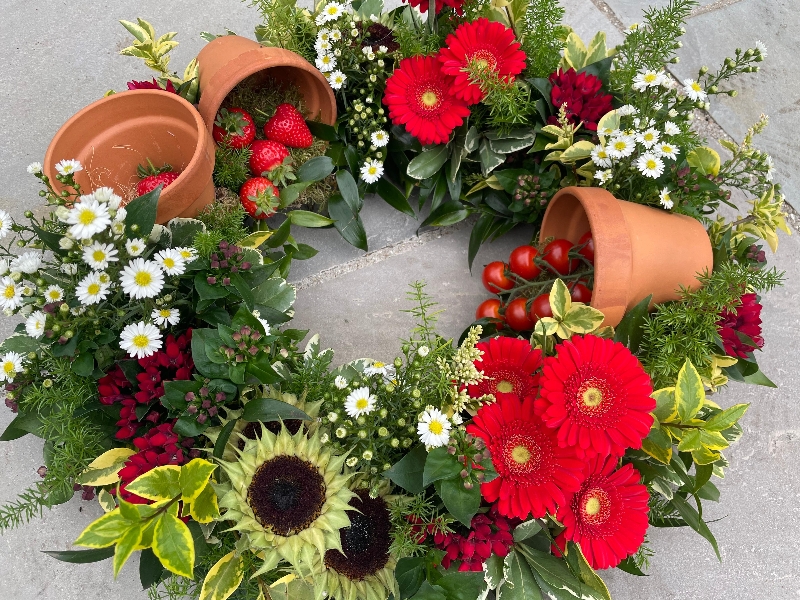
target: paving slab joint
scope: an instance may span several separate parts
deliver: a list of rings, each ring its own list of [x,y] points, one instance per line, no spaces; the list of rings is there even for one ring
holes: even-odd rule
[[[698,7],[693,10],[688,18],[692,18],[697,16],[715,11],[737,3],[743,0],[716,0],[716,1],[708,5]]]

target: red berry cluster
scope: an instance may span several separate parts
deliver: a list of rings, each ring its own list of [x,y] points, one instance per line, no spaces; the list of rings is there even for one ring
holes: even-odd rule
[[[442,561],[442,566],[446,569],[455,561],[460,561],[458,571],[482,571],[483,563],[493,554],[501,557],[505,557],[513,543],[512,529],[517,523],[499,514],[494,504],[487,513],[474,515],[469,532],[465,535],[454,533],[434,533],[434,544],[438,548],[447,552]]]

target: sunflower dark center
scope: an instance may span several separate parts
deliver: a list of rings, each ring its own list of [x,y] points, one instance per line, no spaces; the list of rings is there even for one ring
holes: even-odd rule
[[[350,527],[341,530],[341,539],[343,548],[349,553],[355,553],[359,554],[365,552],[370,546],[372,535],[372,525],[368,517],[360,513],[349,513],[351,523]]]
[[[289,536],[308,528],[318,517],[325,501],[326,489],[324,479],[313,464],[294,456],[278,456],[263,463],[257,470],[248,489],[248,502],[260,524],[278,535]]]

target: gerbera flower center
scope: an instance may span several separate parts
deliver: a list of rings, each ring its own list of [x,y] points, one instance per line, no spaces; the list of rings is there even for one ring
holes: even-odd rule
[[[138,348],[146,348],[149,344],[149,336],[142,334],[138,334],[133,337],[132,342],[133,345]],[[92,284],[95,285],[97,284]]]
[[[598,486],[589,490],[582,496],[580,509],[581,519],[584,524],[597,526],[602,524],[607,521],[611,513],[611,499],[606,491]]]
[[[607,420],[617,414],[620,409],[619,385],[612,373],[596,365],[583,365],[578,371],[569,377],[565,383],[565,392],[567,409],[573,418],[579,419],[583,425],[594,427],[601,426],[597,420],[603,416],[606,420],[602,421],[603,428],[611,423]]]
[[[436,91],[430,89],[423,92],[420,96],[420,100],[423,105],[427,108],[431,109],[436,108],[440,101]]]
[[[145,271],[140,271],[135,275],[134,280],[137,285],[142,286],[146,286],[150,284],[152,280],[151,274]]]
[[[538,470],[542,454],[540,448],[531,436],[522,434],[513,434],[506,439],[505,446],[505,455],[506,459],[504,463],[512,475],[525,475]]]
[[[603,400],[603,396],[601,391],[597,388],[593,387],[589,387],[583,391],[582,396],[583,404],[588,407],[595,407],[600,405]]]
[[[475,52],[469,57],[469,61],[470,65],[480,70],[489,70],[493,71],[497,70],[497,60],[493,53],[487,50],[483,49]]]
[[[288,537],[308,528],[319,516],[326,499],[326,487],[324,479],[313,464],[298,457],[282,455],[264,462],[255,473],[248,489],[248,502],[258,520],[264,527],[272,530],[275,534]]]
[[[531,452],[524,446],[520,445],[513,448],[511,452],[511,456],[514,461],[519,464],[524,464],[528,462],[531,457]]]
[[[512,382],[505,380],[501,380],[496,387],[498,392],[505,393],[512,393],[514,390],[514,385]]]
[[[78,219],[79,223],[83,225],[91,225],[95,221],[96,217],[94,213],[90,210],[84,210],[80,212]]]

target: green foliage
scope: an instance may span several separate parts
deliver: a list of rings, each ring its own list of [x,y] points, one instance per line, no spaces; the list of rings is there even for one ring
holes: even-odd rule
[[[262,16],[263,23],[256,27],[256,39],[263,45],[283,48],[296,52],[314,64],[314,48],[315,34],[313,22],[306,15],[301,7],[297,6],[294,0],[249,0],[248,4],[258,9]]]
[[[216,186],[228,188],[234,192],[237,192],[241,186],[250,176],[249,162],[252,152],[249,148],[243,148],[239,149],[226,146],[217,146],[216,153],[216,160],[213,175],[213,179]]]
[[[196,218],[206,225],[206,230],[197,234],[194,240],[194,246],[201,257],[206,258],[219,247],[219,242],[224,241],[234,244],[245,238],[249,233],[249,229],[243,224],[247,215],[240,203],[238,197],[232,194],[226,194],[206,207]]]
[[[419,55],[429,55],[437,53],[444,44],[446,36],[452,31],[452,27],[441,21],[440,26],[433,32],[426,29],[425,16],[421,17],[412,7],[408,6],[400,12],[399,16],[395,21],[393,30],[396,42],[401,46],[395,53],[396,60]]]
[[[557,0],[529,0],[522,22],[523,28],[518,32],[518,36],[522,41],[522,48],[526,54],[528,63],[525,73],[529,77],[546,77],[558,67],[564,42],[564,28],[560,25],[564,14],[564,9]]]

